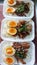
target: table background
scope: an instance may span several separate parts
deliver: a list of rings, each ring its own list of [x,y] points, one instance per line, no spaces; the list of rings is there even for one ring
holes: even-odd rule
[[[34,11],[34,15],[35,14],[33,19],[35,24],[35,39],[33,41],[35,45],[35,63],[37,63],[37,33],[36,28],[37,30],[36,26],[37,28],[36,21],[36,11]],[[3,6],[4,5],[0,4],[0,34],[1,35],[1,24],[3,18],[4,20],[3,11]],[[0,36],[0,43],[2,41],[1,36]]]

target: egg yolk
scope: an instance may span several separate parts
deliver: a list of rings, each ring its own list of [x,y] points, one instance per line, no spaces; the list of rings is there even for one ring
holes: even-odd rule
[[[14,21],[11,21],[9,24],[10,27],[16,27],[17,25],[18,24]]]
[[[12,33],[14,33],[16,31],[13,29],[8,30]]]
[[[12,48],[7,48],[6,50],[7,54],[12,54],[13,53]]]
[[[6,58],[6,62],[10,64],[11,63],[13,62],[13,59],[11,58]]]
[[[14,0],[8,0],[9,5],[10,4],[13,4],[14,2]]]
[[[10,28],[8,32],[10,35],[15,35],[17,32],[18,31],[14,28]]]
[[[12,13],[13,9],[12,8],[8,8],[7,11],[8,13]]]

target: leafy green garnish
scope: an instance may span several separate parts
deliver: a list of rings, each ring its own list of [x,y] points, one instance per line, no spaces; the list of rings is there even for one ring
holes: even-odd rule
[[[21,13],[24,12],[24,5],[22,4],[20,4],[17,9],[16,11],[17,13]]]
[[[24,53],[22,52],[24,51],[20,52],[22,51],[18,52],[18,51],[14,54],[18,57],[22,59],[25,58],[26,58],[26,54]]]
[[[20,32],[27,31],[27,29],[26,25],[21,26],[18,30]]]

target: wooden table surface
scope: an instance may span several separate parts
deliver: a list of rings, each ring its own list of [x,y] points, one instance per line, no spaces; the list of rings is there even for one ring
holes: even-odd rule
[[[36,26],[36,12],[34,10],[34,15],[33,19],[35,24],[35,39],[33,41],[35,45],[35,63],[37,63],[37,37]],[[3,5],[0,5],[0,33],[1,33],[1,23],[4,18],[3,13]],[[2,40],[0,36],[0,38],[0,43]],[[0,35],[1,35],[1,34],[0,34]]]

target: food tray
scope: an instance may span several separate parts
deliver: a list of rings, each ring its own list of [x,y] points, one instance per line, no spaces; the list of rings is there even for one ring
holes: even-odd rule
[[[35,61],[35,46],[33,42],[29,42],[30,44],[29,53],[28,51],[27,58],[25,60],[27,64],[24,65],[33,65]],[[3,65],[7,65],[3,62],[2,57],[2,53],[3,55],[2,51],[4,46],[8,44],[11,45],[12,45],[13,42],[7,41],[3,41],[2,43],[1,41],[0,48],[0,53],[1,51],[0,56],[0,64]],[[21,63],[17,63],[17,62],[13,65],[18,65],[16,64],[21,65],[23,65]]]
[[[28,17],[22,16],[10,15],[6,14],[6,8],[9,7],[7,3],[7,0],[5,0],[3,6],[3,13],[4,17],[10,17],[17,18],[15,17],[19,18],[17,17],[22,18],[24,17],[25,19],[29,19],[33,18],[34,14],[34,2],[30,0],[22,0],[27,3],[28,1],[30,4],[30,10],[27,16]]]
[[[22,39],[18,37],[11,37],[3,35],[4,31],[5,33],[4,28],[6,29],[6,21],[9,20],[14,20],[18,22],[18,20],[25,20],[23,17],[22,19],[16,18],[6,18],[4,19],[3,19],[1,27],[1,36],[3,40],[7,40],[16,42],[20,41],[18,42],[30,41],[32,41],[33,40],[35,36],[35,31],[34,33],[35,29],[34,26],[35,28],[34,23],[34,21],[30,20],[29,22],[32,26],[32,30],[30,34],[30,35],[27,36],[23,39]]]

